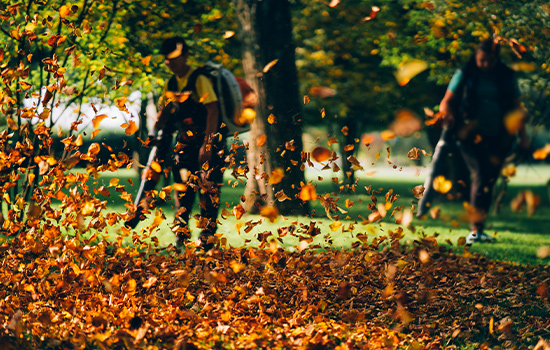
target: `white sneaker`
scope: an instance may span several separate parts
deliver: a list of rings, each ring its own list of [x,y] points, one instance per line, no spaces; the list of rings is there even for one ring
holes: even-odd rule
[[[466,240],[466,245],[470,245],[474,243],[491,243],[496,241],[496,238],[492,237],[481,231],[481,232],[472,231],[467,237]]]

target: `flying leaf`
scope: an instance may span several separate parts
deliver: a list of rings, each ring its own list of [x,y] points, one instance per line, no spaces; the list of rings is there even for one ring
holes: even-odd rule
[[[32,85],[28,83],[23,81],[19,81],[19,83],[23,89],[24,90],[30,89],[32,86]]]
[[[334,8],[340,3],[340,0],[331,0],[330,5],[329,3],[329,7]]]
[[[265,145],[267,137],[265,136],[267,135],[260,135],[256,140],[256,145],[257,147],[261,147]]]
[[[448,180],[443,176],[437,176],[433,181],[433,186],[435,190],[441,193],[447,193],[452,187],[452,181]]]
[[[398,137],[407,137],[422,129],[422,123],[420,119],[411,111],[407,109],[403,109],[396,112],[394,121],[390,125],[389,129]]]
[[[299,198],[304,201],[316,200],[317,196],[315,187],[311,184],[306,184],[306,185],[302,187],[300,192],[299,194]]]
[[[69,7],[65,5],[64,5],[59,8],[59,13],[61,17],[61,18],[65,18],[67,16],[71,13],[71,11]]]
[[[156,173],[160,173],[162,172],[162,168],[160,164],[158,162],[154,161],[152,161],[150,166],[152,170],[156,172]]]
[[[428,68],[428,64],[424,61],[420,60],[412,60],[403,64],[394,74],[399,85],[402,86],[408,84],[411,79]]]
[[[337,93],[336,90],[329,87],[321,86],[313,86],[315,87],[311,87],[309,91],[310,95],[321,98],[322,99],[334,96]]]
[[[138,131],[139,128],[138,127],[134,121],[131,120],[127,123],[123,124],[122,128],[123,127],[125,127],[125,132],[127,135],[131,135]],[[123,125],[127,124],[126,125],[126,126]]]
[[[530,62],[527,62],[521,61],[519,62],[515,62],[511,64],[510,63],[510,67],[516,71],[528,72],[532,72],[536,70],[536,66],[534,63]]]
[[[226,31],[223,36],[224,39],[228,39],[234,36],[235,34],[235,32],[231,31]]]
[[[328,149],[320,146],[316,146],[313,150],[312,149],[311,156],[315,161],[320,163],[325,161],[331,158],[331,154],[332,152]]]
[[[342,225],[342,222],[338,221],[333,221],[335,222],[332,222],[329,226],[332,232],[336,232]]]
[[[364,18],[363,21],[369,21],[375,18],[377,14],[380,10],[380,8],[375,6],[374,5],[371,9],[371,11],[370,15]]]
[[[263,69],[263,73],[267,73],[273,66],[277,64],[278,60],[279,59],[276,59],[270,62],[266,65],[265,66]]]
[[[516,135],[520,130],[523,126],[525,117],[525,111],[522,109],[517,109],[505,115],[504,124],[506,129],[510,135]]]
[[[263,206],[260,211],[260,215],[267,218],[271,223],[274,223],[278,217],[279,213],[278,209],[274,206]]]
[[[284,177],[284,169],[279,167],[274,169],[269,177],[269,183],[272,184],[277,184],[281,182]]]
[[[423,185],[418,185],[413,188],[413,191],[412,191],[415,198],[419,199],[423,197],[423,194],[425,189]]]
[[[238,221],[246,212],[243,206],[239,204],[233,208],[232,213],[236,218]]]
[[[277,123],[277,121],[276,117],[272,114],[271,113],[268,117],[268,120],[269,124],[273,124]]]
[[[387,141],[395,138],[395,136],[396,136],[394,132],[390,130],[384,130],[386,131],[382,131],[380,135],[381,135],[381,138],[385,141]]]

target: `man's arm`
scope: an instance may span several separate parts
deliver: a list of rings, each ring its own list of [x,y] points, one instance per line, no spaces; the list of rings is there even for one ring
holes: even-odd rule
[[[439,107],[439,111],[443,113],[443,127],[450,127],[454,126],[457,115],[456,104],[456,94],[451,91],[452,90],[447,90],[445,95],[441,102]]]

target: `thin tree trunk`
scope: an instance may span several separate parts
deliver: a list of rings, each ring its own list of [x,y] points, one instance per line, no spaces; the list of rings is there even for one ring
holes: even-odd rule
[[[247,200],[244,207],[248,211],[254,211],[255,204],[258,204],[257,192],[261,197],[260,205],[276,204],[282,214],[306,214],[309,210],[308,204],[299,200],[296,195],[300,188],[300,182],[305,182],[301,159],[302,147],[302,129],[300,117],[301,109],[300,105],[291,28],[290,7],[288,0],[235,0],[242,31],[243,49],[243,64],[246,80],[259,95],[259,103],[257,107],[257,116],[251,128],[249,145],[247,155],[250,170],[245,193]],[[272,186],[265,181],[275,167],[283,169],[285,175],[281,183]],[[291,199],[280,202],[275,200],[274,192],[282,191]],[[263,134],[268,137],[264,146],[257,142]],[[276,59],[277,63],[264,72],[263,68]]]

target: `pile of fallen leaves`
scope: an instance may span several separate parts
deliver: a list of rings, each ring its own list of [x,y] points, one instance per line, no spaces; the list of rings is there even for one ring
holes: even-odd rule
[[[159,248],[134,236],[134,245],[121,246],[122,240],[111,242],[94,237],[87,239],[64,235],[55,230],[30,232],[6,239],[0,247],[0,349],[56,349],[265,348],[346,349],[369,348],[437,349],[471,344],[480,347],[527,348],[550,336],[549,266],[525,266],[489,260],[466,251],[456,254],[438,245],[433,237],[420,237],[410,245],[401,244],[399,232],[390,232],[387,237],[375,237],[369,244],[362,242],[352,251],[308,250],[289,252],[277,246],[274,240],[264,249],[242,248],[215,249],[205,254],[189,249],[182,252],[173,247]]]

